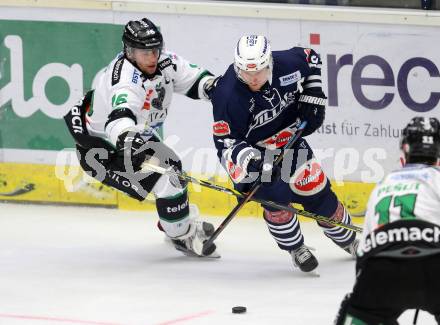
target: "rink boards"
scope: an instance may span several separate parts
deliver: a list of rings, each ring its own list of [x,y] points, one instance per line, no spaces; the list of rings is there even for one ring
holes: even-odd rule
[[[118,191],[103,185],[84,174],[78,167],[67,166],[58,166],[41,164],[9,163],[0,163],[0,201],[13,201],[88,205],[105,206],[128,210],[155,210],[154,200],[139,202]],[[236,204],[235,198],[226,194],[197,186],[189,185],[191,203],[197,204],[202,213],[206,215],[218,216],[227,215]],[[346,182],[342,185],[338,185],[332,182],[332,186],[339,198],[351,212],[353,216],[363,216],[368,196],[375,184],[351,182]],[[240,216],[262,216],[262,209],[256,203],[250,203],[240,212]],[[208,178],[208,180],[223,186],[233,187],[229,181],[222,177]],[[67,177],[67,173],[72,173],[72,168],[77,168],[74,172],[76,176],[72,178]]]

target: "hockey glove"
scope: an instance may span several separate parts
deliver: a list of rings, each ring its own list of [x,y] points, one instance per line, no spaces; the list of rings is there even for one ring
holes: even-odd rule
[[[255,175],[261,175],[261,181],[264,185],[264,183],[269,183],[277,181],[281,175],[281,171],[279,167],[274,167],[272,163],[268,162],[269,163],[264,163],[264,158],[261,153],[258,149],[253,149],[258,151],[258,155],[256,155],[251,159],[247,165],[247,174],[254,173],[250,178],[254,180],[256,179]]]
[[[124,162],[129,161],[131,161],[132,166],[134,171],[137,171],[141,169],[141,164],[148,158],[154,155],[154,151],[148,144],[150,141],[157,142],[160,140],[153,135],[149,137],[145,137],[138,132],[131,131],[127,131],[120,134],[117,141],[116,145],[118,152],[122,153],[124,157]]]
[[[298,106],[298,110],[299,116],[303,121],[307,121],[307,127],[303,132],[302,136],[306,136],[313,133],[317,129],[322,125],[325,118],[325,108],[326,98],[322,91],[316,91],[314,92],[305,92],[300,95]]]
[[[222,76],[217,76],[219,77],[213,77],[209,79],[204,83],[203,88],[204,93],[207,99],[211,100],[212,96],[212,93],[217,85],[218,82],[221,77]]]

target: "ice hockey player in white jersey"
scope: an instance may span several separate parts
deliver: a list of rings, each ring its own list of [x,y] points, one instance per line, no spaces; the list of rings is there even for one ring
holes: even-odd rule
[[[342,303],[335,325],[379,325],[398,324],[397,319],[406,309],[421,309],[433,314],[439,325],[440,321],[440,184],[440,123],[436,118],[414,117],[403,131],[401,143],[405,163],[403,167],[390,173],[373,190],[368,203],[362,239],[357,252],[358,256],[356,267],[357,278],[352,293],[346,296]]]
[[[73,107],[65,117],[68,128],[76,142],[78,155],[82,168],[89,174],[105,184],[124,192],[134,198],[142,202],[150,192],[155,195],[157,211],[160,219],[158,226],[173,242],[176,248],[187,254],[201,256],[202,243],[213,231],[212,225],[199,219],[196,212],[191,209],[188,201],[187,184],[164,175],[140,172],[142,163],[148,159],[163,166],[182,170],[181,161],[171,149],[162,143],[158,131],[166,119],[174,92],[185,95],[193,99],[209,99],[208,94],[214,78],[210,72],[190,63],[180,56],[163,49],[163,37],[156,25],[147,18],[126,23],[122,37],[123,49],[106,68],[94,89],[86,93],[80,103]],[[218,256],[213,248],[211,256]]]

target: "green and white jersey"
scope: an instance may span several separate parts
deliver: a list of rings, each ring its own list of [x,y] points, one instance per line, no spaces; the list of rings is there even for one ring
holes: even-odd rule
[[[359,252],[365,244],[366,236],[381,226],[385,224],[400,220],[418,219],[427,221],[435,224],[440,225],[440,168],[436,167],[419,164],[408,164],[404,168],[394,171],[387,175],[383,181],[377,184],[371,194],[368,202],[363,231],[361,244],[359,246]]]
[[[203,88],[204,83],[212,77],[209,72],[189,62],[183,58],[171,52],[163,51],[158,61],[158,68],[155,74],[146,78],[139,69],[124,57],[123,53],[119,53],[117,57],[108,65],[103,74],[99,77],[94,90],[92,102],[87,111],[86,117],[87,129],[91,135],[102,137],[115,146],[118,135],[127,129],[136,126],[139,131],[157,129],[162,125],[168,114],[174,92],[185,95],[193,99],[206,98]],[[109,120],[109,116],[114,110],[128,109],[134,116],[128,117],[123,115]],[[135,117],[137,123],[133,122]]]

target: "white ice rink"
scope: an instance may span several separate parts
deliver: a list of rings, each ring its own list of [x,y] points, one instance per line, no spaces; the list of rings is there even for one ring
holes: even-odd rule
[[[320,277],[314,277],[293,269],[289,255],[279,250],[270,236],[262,219],[252,218],[236,218],[219,237],[218,246],[223,258],[217,260],[197,259],[183,256],[164,241],[164,236],[156,228],[156,217],[142,212],[126,212],[104,208],[66,207],[12,204],[0,204],[0,324],[15,325],[36,324],[146,325],[227,324],[314,325],[331,324],[343,295],[351,289],[354,279],[354,261],[325,237],[314,223],[302,223],[307,244],[316,248]],[[428,313],[420,312],[418,325],[436,324]],[[401,324],[412,324],[413,311],[408,311],[400,318]],[[237,305],[247,306],[247,314],[231,314],[231,308]],[[208,218],[217,225],[222,218]]]

